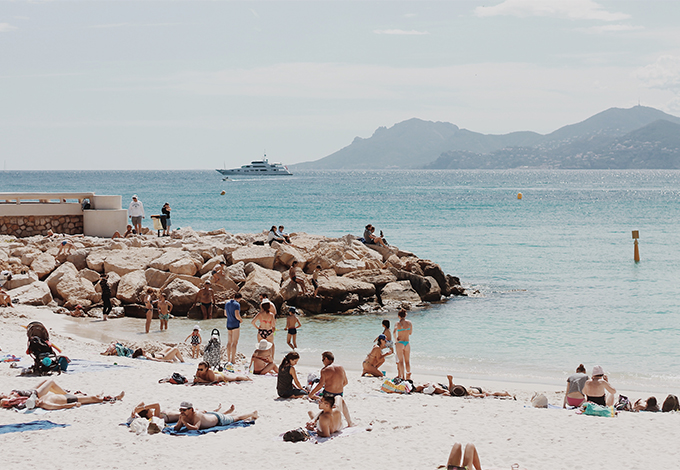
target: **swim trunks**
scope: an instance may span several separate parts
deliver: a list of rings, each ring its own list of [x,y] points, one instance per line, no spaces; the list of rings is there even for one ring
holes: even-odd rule
[[[288,330],[288,334],[292,335],[296,335],[297,333],[297,329],[295,328],[289,328]]]
[[[447,468],[447,470],[467,470],[467,466],[462,466],[464,467],[453,465],[448,465]]]
[[[319,286],[318,282],[314,279],[311,280],[312,284],[315,289],[319,287]]]
[[[322,397],[324,397],[333,398],[337,396],[341,396],[342,397],[344,392],[336,393],[329,392],[325,390],[322,393]]]
[[[265,339],[271,335],[273,334],[273,329],[258,329],[258,334],[264,339]]]
[[[75,403],[78,402],[78,398],[75,395],[67,393],[65,396],[67,401],[67,404]]]
[[[232,330],[239,329],[240,327],[240,322],[238,326],[228,327],[227,326],[227,330],[231,331]]]
[[[205,306],[209,306],[213,304],[210,302],[201,302],[201,305]]]
[[[218,426],[225,426],[234,423],[234,418],[231,416],[227,415],[217,412],[207,411],[206,414],[210,414],[216,416],[218,420]]]
[[[162,320],[169,320],[170,316],[170,314],[159,314],[159,319]]]

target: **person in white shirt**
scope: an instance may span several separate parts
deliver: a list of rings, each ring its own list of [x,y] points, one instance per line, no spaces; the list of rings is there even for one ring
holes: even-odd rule
[[[128,214],[137,233],[137,234],[141,234],[141,224],[144,217],[144,210],[142,202],[138,200],[137,196],[136,194],[132,196],[132,200],[129,206],[128,210]]]

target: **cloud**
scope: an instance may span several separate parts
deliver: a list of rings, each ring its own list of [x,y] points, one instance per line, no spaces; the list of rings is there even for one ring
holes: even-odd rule
[[[680,57],[668,55],[664,55],[659,57],[655,62],[637,70],[635,76],[647,87],[680,92]]]
[[[258,13],[253,9],[250,9],[251,13],[255,16],[254,17],[259,19],[260,17]]]
[[[372,31],[376,34],[395,35],[429,35],[429,32],[425,31],[421,31],[411,30],[409,31],[397,29],[391,29],[387,30],[376,30]]]
[[[601,34],[621,32],[632,31],[636,31],[644,29],[644,26],[639,26],[620,24],[609,24],[607,25],[595,26],[587,28],[579,28],[576,30],[591,34]]]
[[[618,21],[630,18],[630,15],[623,13],[606,11],[603,6],[591,0],[506,0],[500,4],[490,7],[479,6],[474,10],[474,14],[479,17],[505,16],[528,17],[534,16],[564,18],[575,20],[587,20]]]
[[[0,32],[7,32],[12,31],[18,29],[17,27],[13,26],[8,23],[0,23]]]

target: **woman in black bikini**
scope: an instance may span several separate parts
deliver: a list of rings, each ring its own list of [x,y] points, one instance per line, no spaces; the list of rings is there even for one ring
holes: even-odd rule
[[[592,370],[592,378],[585,382],[582,393],[586,396],[587,400],[596,404],[603,406],[612,406],[614,403],[616,395],[616,389],[609,384],[608,379],[601,366],[595,366]],[[609,391],[609,395],[605,394]]]
[[[257,338],[258,342],[264,339],[272,343],[274,342],[273,334],[276,329],[276,323],[275,316],[272,312],[272,304],[268,299],[264,299],[261,304],[261,311],[255,316],[251,322],[258,332]]]

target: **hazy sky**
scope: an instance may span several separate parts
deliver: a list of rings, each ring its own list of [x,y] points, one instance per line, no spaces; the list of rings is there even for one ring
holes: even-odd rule
[[[7,169],[185,169],[238,166],[267,153],[271,160],[292,163],[319,159],[351,143],[355,136],[369,137],[375,129],[411,118],[449,122],[474,131],[497,134],[526,129],[546,133],[611,107],[630,107],[638,103],[680,115],[680,1],[489,0],[484,1],[388,1],[228,2],[92,1],[0,2],[0,157]]]

